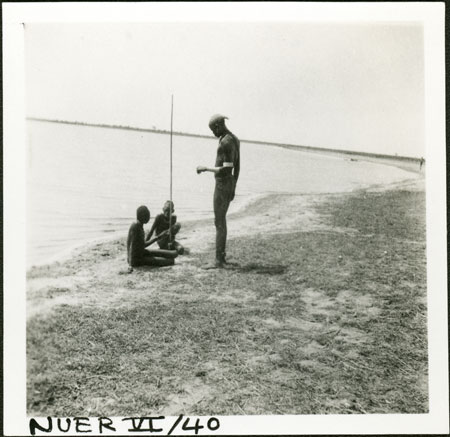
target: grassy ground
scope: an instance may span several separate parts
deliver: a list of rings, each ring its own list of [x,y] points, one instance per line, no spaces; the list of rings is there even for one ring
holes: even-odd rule
[[[205,252],[194,252],[175,268],[140,269],[129,275],[115,268],[123,257],[124,240],[100,245],[64,264],[32,271],[28,279],[46,284],[32,295],[42,310],[44,302],[56,301],[51,310],[31,313],[27,324],[28,388],[28,413],[35,415],[89,415],[200,414],[204,415],[267,414],[423,413],[428,411],[426,307],[426,283],[424,191],[363,192],[327,197],[313,205],[316,226],[305,227],[300,219],[272,232],[259,232],[230,239],[228,251],[239,266],[223,271],[203,271],[200,264],[212,258],[213,246]],[[269,206],[263,202],[252,212],[262,217]],[[77,277],[66,288],[59,279]],[[93,253],[101,261],[93,263]]]

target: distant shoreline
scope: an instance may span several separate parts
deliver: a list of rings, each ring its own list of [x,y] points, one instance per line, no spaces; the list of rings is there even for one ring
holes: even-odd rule
[[[254,140],[241,139],[240,143],[248,143],[273,146],[309,152],[333,154],[338,155],[348,155],[353,157],[370,158],[377,158],[407,162],[419,163],[421,158],[393,155],[380,154],[365,152],[345,150],[346,149],[335,149],[282,143]],[[25,119],[33,121],[56,123],[81,126],[137,131],[168,135],[171,131],[152,128],[142,128],[129,126],[82,122],[32,117],[28,117]],[[209,139],[214,139],[215,137],[207,135],[189,133],[185,132],[173,131],[172,134],[176,136],[182,136]]]

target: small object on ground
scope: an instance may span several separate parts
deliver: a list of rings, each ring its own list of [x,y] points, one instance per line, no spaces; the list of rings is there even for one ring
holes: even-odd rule
[[[207,372],[203,370],[199,370],[201,371],[197,371],[195,374],[196,378],[197,377],[207,376],[206,375]]]
[[[132,269],[134,268],[130,266],[127,271],[127,273],[132,273],[134,269]]]

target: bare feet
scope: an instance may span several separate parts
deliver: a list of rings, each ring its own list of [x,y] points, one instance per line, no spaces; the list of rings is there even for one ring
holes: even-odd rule
[[[223,262],[219,261],[214,261],[216,262],[207,265],[202,268],[206,270],[215,269],[223,269],[224,267],[224,266]]]

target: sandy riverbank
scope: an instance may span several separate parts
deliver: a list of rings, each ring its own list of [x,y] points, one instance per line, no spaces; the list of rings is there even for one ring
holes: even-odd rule
[[[126,246],[126,236],[89,243],[71,250],[71,252],[64,255],[62,262],[56,262],[32,267],[27,276],[27,317],[42,314],[60,304],[82,304],[86,300],[99,303],[100,297],[94,293],[76,292],[92,282],[93,277],[97,281],[106,281],[113,275],[127,275]],[[313,230],[319,225],[312,220],[315,215],[312,205],[322,201],[322,196],[314,195],[270,195],[254,200],[241,210],[229,216],[228,223],[228,231],[230,238],[237,239],[247,236],[266,235],[290,231],[293,226],[300,226],[305,229]],[[184,223],[178,240],[191,251],[191,255],[178,257],[175,266],[165,269],[139,268],[135,270],[136,274],[145,271],[170,270],[177,276],[182,277],[183,271],[196,264],[201,276],[206,272],[200,268],[198,257],[212,250],[214,245],[215,233],[213,218]],[[66,290],[58,296],[50,294],[50,298],[43,290],[49,287]],[[122,292],[129,293],[122,289],[116,293],[120,301]]]
[[[229,256],[238,264],[233,270],[205,271],[200,267],[214,256],[214,228],[212,219],[190,224],[182,228],[182,243],[191,248],[191,255],[178,258],[176,266],[162,269],[142,268],[126,274],[125,237],[79,250],[66,262],[34,268],[28,273],[27,289],[28,347],[28,413],[36,415],[114,415],[154,413],[163,414],[321,414],[427,412],[426,280],[424,180],[419,180],[337,195],[274,195],[259,200],[229,219]]]

